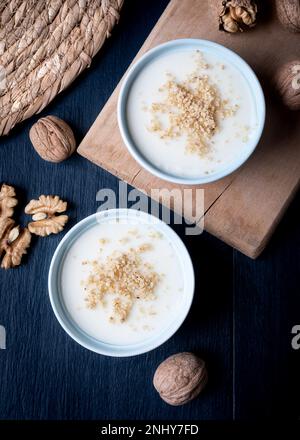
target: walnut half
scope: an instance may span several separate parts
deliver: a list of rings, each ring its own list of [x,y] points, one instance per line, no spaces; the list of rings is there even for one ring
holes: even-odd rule
[[[41,195],[38,200],[31,200],[25,208],[25,213],[32,215],[32,219],[33,221],[28,224],[28,228],[30,232],[36,235],[43,236],[47,236],[51,234],[56,234],[62,231],[64,227],[68,220],[68,215],[55,215],[65,212],[67,208],[67,202],[62,201],[58,196],[54,196],[50,195],[46,196],[45,195]]]
[[[15,225],[15,221],[10,218],[0,218],[0,257],[4,254],[1,264],[1,268],[6,269],[12,268],[20,265],[23,255],[27,253],[27,248],[29,247],[31,240],[31,234],[27,228],[22,229],[18,226]]]
[[[223,6],[222,10],[219,17],[219,29],[231,33],[242,32],[247,29],[254,27],[256,25],[257,5],[255,1],[251,0],[227,0],[222,2]]]
[[[14,211],[14,207],[16,206],[18,202],[16,198],[15,189],[11,186],[4,184],[2,184],[0,194],[0,217],[3,218],[7,218],[12,217]]]
[[[169,404],[175,406],[181,405],[186,403],[197,397],[206,385],[208,377],[205,362],[194,354],[187,352],[183,352],[171,356],[162,362],[158,367],[155,373],[153,380],[154,387],[158,392],[163,400]]]

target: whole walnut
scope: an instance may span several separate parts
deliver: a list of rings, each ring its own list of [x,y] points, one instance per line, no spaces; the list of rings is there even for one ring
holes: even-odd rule
[[[277,14],[280,21],[287,29],[293,32],[300,32],[300,0],[276,0],[276,4]]]
[[[67,159],[72,154],[73,154],[76,148],[76,141],[72,130],[66,122],[55,116],[48,116],[38,120],[31,128],[29,133],[30,139],[37,153],[46,161],[57,163]]]
[[[300,110],[300,59],[288,63],[282,66],[277,73],[275,77],[276,86],[284,104],[292,110]]]
[[[208,377],[205,362],[194,354],[187,352],[183,352],[171,356],[161,363],[157,369],[154,376],[153,381],[154,386],[164,401],[173,406],[178,406],[186,403],[197,397],[206,385]]]

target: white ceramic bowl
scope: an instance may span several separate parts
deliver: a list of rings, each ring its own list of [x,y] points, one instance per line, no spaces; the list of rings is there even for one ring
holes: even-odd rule
[[[64,237],[59,244],[52,259],[49,272],[48,285],[51,304],[54,312],[59,322],[66,332],[78,343],[90,350],[105,355],[118,357],[127,356],[131,356],[147,352],[157,347],[162,344],[174,334],[184,321],[189,311],[193,299],[194,289],[194,274],[192,262],[185,246],[177,234],[167,225],[149,214],[131,209],[113,209],[94,214],[81,221],[72,228]],[[90,228],[102,222],[114,221],[117,218],[132,221],[150,224],[171,242],[174,250],[176,253],[181,265],[184,278],[184,286],[182,299],[182,303],[179,308],[179,313],[173,321],[161,331],[161,333],[148,338],[145,341],[129,345],[116,345],[106,343],[91,336],[81,329],[74,321],[68,311],[63,298],[61,280],[61,273],[65,258],[70,248],[79,237]]]
[[[255,74],[248,64],[237,54],[221,45],[210,41],[197,39],[177,39],[158,46],[149,51],[140,58],[129,70],[122,84],[118,101],[118,123],[122,138],[127,148],[136,161],[144,168],[154,175],[164,180],[187,185],[203,184],[218,180],[228,175],[237,169],[248,159],[255,149],[261,137],[265,121],[265,101],[263,92],[260,83]],[[239,155],[236,161],[231,163],[223,169],[211,175],[188,178],[189,177],[180,177],[170,174],[158,168],[140,153],[139,146],[135,144],[131,136],[127,121],[127,102],[131,87],[133,83],[141,71],[153,60],[169,52],[183,49],[194,49],[203,51],[205,53],[212,53],[220,56],[220,61],[225,60],[235,66],[245,78],[248,84],[254,98],[256,109],[258,122],[255,131],[245,151],[244,155]]]

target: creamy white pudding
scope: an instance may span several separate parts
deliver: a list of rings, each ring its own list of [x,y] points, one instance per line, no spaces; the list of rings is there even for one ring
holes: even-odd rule
[[[141,342],[161,333],[171,325],[183,306],[184,296],[184,275],[180,260],[169,239],[156,229],[155,225],[130,222],[122,219],[118,222],[104,222],[97,224],[81,234],[66,253],[62,266],[60,280],[62,298],[66,308],[72,319],[84,332],[100,341],[110,344],[125,345]]]
[[[252,138],[256,136],[258,120],[255,98],[247,80],[236,67],[214,53],[209,51],[200,51],[186,48],[165,52],[147,63],[137,75],[129,90],[126,109],[127,124],[132,141],[146,160],[160,170],[174,176],[186,178],[206,177],[222,171],[237,161],[253,148]]]

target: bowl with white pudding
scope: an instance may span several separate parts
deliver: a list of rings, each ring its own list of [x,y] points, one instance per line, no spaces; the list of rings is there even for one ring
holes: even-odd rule
[[[191,306],[194,290],[194,275],[192,263],[184,244],[175,232],[167,225],[149,214],[131,209],[116,209],[101,212],[91,215],[74,226],[63,238],[54,254],[49,271],[48,287],[52,307],[58,320],[66,332],[81,345],[95,352],[110,356],[131,356],[146,352],[160,345],[173,335],[183,322]]]
[[[248,159],[255,149],[261,137],[265,120],[265,101],[261,86],[255,74],[248,64],[237,54],[221,45],[210,41],[194,39],[184,39],[171,41],[156,47],[145,54],[129,69],[121,87],[118,103],[118,123],[123,141],[131,154],[141,166],[161,179],[182,184],[200,184],[215,181],[233,172]]]

